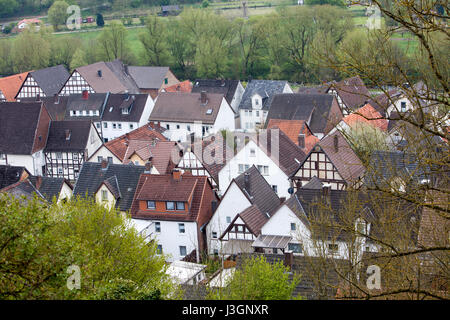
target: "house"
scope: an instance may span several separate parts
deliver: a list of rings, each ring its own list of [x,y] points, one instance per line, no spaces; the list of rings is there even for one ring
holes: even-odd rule
[[[127,67],[119,60],[117,59],[110,62],[103,62],[103,61],[88,65],[79,67],[73,70],[70,76],[63,86],[59,94],[63,95],[80,94],[86,90],[90,93],[123,93],[136,94],[140,93],[139,89],[135,81],[127,71]]]
[[[262,128],[266,122],[267,116],[272,104],[273,95],[284,93],[293,93],[287,81],[261,80],[250,80],[247,84],[239,106],[240,128],[250,132],[255,130],[257,128]]]
[[[233,156],[222,165],[212,168],[219,171],[212,176],[217,175],[218,179],[220,193],[227,189],[233,178],[244,172],[253,165],[255,165],[272,188],[281,197],[288,197],[290,185],[289,177],[293,174],[305,157],[304,152],[279,129],[262,130],[259,134],[251,133],[235,134],[236,140],[234,141],[236,150]]]
[[[15,98],[19,91],[28,74],[28,72],[24,72],[24,73],[17,74],[6,77],[0,78],[0,85],[1,97],[0,102],[5,101],[10,102],[14,102]]]
[[[84,162],[80,171],[78,179],[74,187],[73,196],[87,197],[95,199],[95,202],[103,205],[107,208],[115,208],[123,214],[129,212],[140,176],[145,170],[143,166],[112,164],[105,160],[100,163],[90,162]]]
[[[173,85],[167,87],[163,87],[161,90],[161,92],[177,92],[190,93],[192,90],[192,84],[189,80],[185,80],[185,81],[177,83]]]
[[[349,127],[356,128],[361,125],[368,125],[378,129],[384,132],[388,131],[388,121],[368,102],[366,105],[356,110],[352,113],[344,117],[342,121]]]
[[[298,145],[306,155],[316,143],[320,141],[312,132],[305,120],[294,120],[274,119],[270,119],[267,125],[267,129],[278,128],[286,134],[294,143]]]
[[[180,7],[177,5],[162,5],[161,8],[161,12],[157,14],[163,16],[174,15],[178,15],[181,11]]]
[[[0,165],[23,166],[33,175],[42,175],[45,171],[45,159],[43,151],[46,145],[51,120],[48,112],[41,102],[26,103],[12,102],[4,102],[0,104]]]
[[[128,94],[90,93],[86,90],[81,94],[71,94],[68,99],[64,119],[67,120],[92,120],[105,143],[146,124],[149,116],[153,109],[153,100],[146,94]]]
[[[145,93],[150,95],[155,100],[158,95],[164,88],[171,87],[175,85],[180,83],[179,81],[168,67],[142,66],[127,66],[127,72],[132,78],[135,82],[138,88],[140,93]]]
[[[74,182],[77,179],[83,163],[102,146],[102,139],[91,121],[86,120],[84,121],[52,121],[50,125],[47,142],[44,149],[45,163],[45,176],[54,177],[62,177]]]
[[[335,96],[341,109],[343,114],[346,115],[351,113],[357,109],[363,106],[370,98],[370,94],[367,88],[362,80],[359,76],[355,76],[347,79],[342,80],[338,82],[332,82],[326,92]]]
[[[190,285],[194,285],[200,282],[206,278],[205,273],[206,265],[189,262],[183,261],[173,261],[169,266],[165,272],[172,278],[173,282],[179,285],[183,285],[186,284]]]
[[[234,112],[222,94],[209,94],[205,92],[197,93],[168,93],[166,92],[159,95],[149,119],[155,125],[159,125],[167,129],[164,133],[169,140],[183,142],[190,140],[189,136],[202,137],[219,132],[221,130],[225,129],[233,131],[235,127],[235,114]]]
[[[273,119],[296,120],[302,120],[306,122],[313,134],[317,136],[320,139],[327,134],[342,120],[343,116],[336,99],[333,95],[325,94],[305,94],[298,93],[294,94],[278,94],[273,97],[268,115],[267,116],[267,123]]]
[[[40,97],[52,97],[58,94],[63,86],[69,78],[70,75],[66,69],[63,65],[59,65],[55,66],[42,69],[36,71],[32,71],[27,74],[26,78],[14,99],[19,100],[23,98],[31,98],[36,97],[38,101]]]
[[[32,175],[30,173],[25,167],[21,166],[0,165],[0,189],[2,189],[8,186],[18,182],[23,181]]]
[[[191,92],[199,93],[205,91],[208,93],[220,93],[224,95],[227,102],[232,108],[236,114],[236,116],[239,116],[239,106],[244,92],[244,88],[239,80],[227,80],[221,79],[217,80],[209,79],[197,79],[194,81],[194,85]]]
[[[310,152],[300,164],[291,177],[293,183],[294,189],[298,189],[310,181],[314,177],[318,177],[321,181],[330,184],[332,190],[344,190],[347,186],[351,186],[357,188],[361,186],[365,168],[363,164],[343,135],[337,129],[336,131],[322,139]]]
[[[44,201],[51,203],[55,202],[58,203],[64,202],[71,198],[72,194],[72,186],[69,181],[63,178],[58,178],[35,176],[30,176],[26,178],[1,189],[0,187],[0,193],[4,192],[16,197],[25,197],[26,200],[32,200],[35,196]]]
[[[152,126],[151,124],[147,124],[125,134],[102,145],[88,160],[91,162],[100,162],[104,159],[111,163],[118,164],[127,164],[131,162],[140,165],[144,165],[148,160],[151,155],[153,158],[154,169],[164,171],[158,173],[164,173],[169,164],[171,149],[175,144],[175,142],[170,142],[164,137],[162,133],[164,129]],[[152,154],[138,152],[142,146],[146,147],[148,144],[153,150]],[[157,149],[154,149],[159,142],[164,142],[164,144],[158,145]]]
[[[206,232],[209,254],[221,254],[225,255],[240,252],[248,246],[248,241],[258,232],[259,224],[271,215],[280,204],[280,199],[255,166],[252,166],[233,179],[229,185],[211,219],[206,227]],[[232,224],[235,228],[231,229]]]
[[[200,258],[200,254],[207,249],[204,229],[211,217],[218,200],[206,176],[195,176],[175,170],[171,173],[162,175],[150,174],[151,168],[147,165],[146,172],[141,175],[134,197],[131,212],[132,219],[139,220],[141,224],[146,223],[146,234],[158,242],[158,250],[167,255],[169,261],[181,260],[195,250],[197,263]]]
[[[40,19],[32,18],[30,19],[24,19],[18,22],[17,25],[18,30],[21,31],[27,27],[30,26],[36,26],[37,30],[39,30],[39,25],[43,23],[42,22]]]

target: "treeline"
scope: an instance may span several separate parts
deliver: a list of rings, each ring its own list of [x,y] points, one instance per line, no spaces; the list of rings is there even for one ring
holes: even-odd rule
[[[335,66],[350,59],[365,59],[368,53],[376,56],[377,48],[387,48],[399,63],[406,66],[412,76],[417,76],[417,71],[410,68],[418,63],[410,63],[411,58],[390,39],[378,37],[377,32],[359,28],[355,28],[348,10],[333,6],[300,6],[281,8],[271,14],[251,17],[250,19],[230,19],[209,10],[195,9],[185,9],[180,16],[167,18],[152,16],[147,17],[144,29],[126,29],[121,22],[113,22],[102,30],[96,38],[82,39],[72,35],[53,35],[43,27],[40,32],[22,32],[14,41],[6,40],[0,41],[0,74],[6,75],[59,64],[63,64],[69,69],[103,60],[108,61],[118,58],[129,64],[138,65],[169,65],[179,79],[212,78],[230,78],[246,80],[251,78],[274,79],[283,79],[298,83],[313,84],[345,77],[352,73],[351,67],[345,72],[336,70]],[[323,56],[333,57],[332,61],[324,61]],[[130,36],[134,36],[134,42],[130,42]],[[349,57],[349,51],[354,55]]]

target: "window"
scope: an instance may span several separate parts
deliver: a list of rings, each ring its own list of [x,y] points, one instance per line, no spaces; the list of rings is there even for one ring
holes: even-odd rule
[[[101,163],[103,161],[103,157],[101,156],[96,157],[98,158],[98,162]]]
[[[186,256],[186,246],[179,246],[180,254],[180,256]]]
[[[170,130],[168,129],[170,129],[170,125],[168,123],[166,126],[166,129]]]
[[[93,114],[93,110],[90,110],[89,113],[90,116],[94,115]]]
[[[180,129],[180,125],[176,125],[176,128],[179,129]]]
[[[162,245],[157,245],[157,254],[162,254]]]
[[[56,158],[59,160],[60,159],[62,159],[62,153],[61,152],[57,152],[56,154]]]
[[[256,155],[256,150],[252,148],[251,150],[250,148],[250,155],[251,157],[255,157]]]
[[[113,158],[111,157],[107,157],[108,163],[112,164],[113,162]]]
[[[175,203],[171,201],[167,201],[169,202],[166,202],[166,209],[169,210],[175,210]]]
[[[338,244],[336,244],[330,243],[329,245],[328,243],[328,248],[330,252],[335,253],[338,251]]]
[[[102,190],[101,196],[102,200],[103,201],[107,201],[108,199],[108,194],[106,190]]]
[[[185,210],[185,203],[183,202],[177,201],[176,204],[176,210]]]
[[[73,156],[73,160],[78,160],[78,154],[74,153]]]
[[[231,218],[232,217],[228,216],[227,215],[226,220],[227,223],[231,223]]]
[[[256,116],[259,117],[260,116],[259,111],[256,111]]]
[[[296,224],[295,223],[291,223],[290,226],[292,227],[290,227],[292,231],[295,231],[296,229]]]
[[[272,188],[275,193],[277,193],[277,185],[272,185]]]
[[[217,239],[217,232],[212,232],[212,237],[213,239]]]
[[[302,253],[302,246],[301,244],[293,243],[289,243],[288,246],[288,250],[292,251],[294,253]]]
[[[156,209],[155,201],[147,201],[147,209]]]
[[[103,125],[104,128],[108,128],[108,126],[107,122],[104,122]]]
[[[183,223],[179,223],[178,225],[179,229],[179,233],[185,233],[185,224]]]
[[[168,84],[168,78],[165,78],[164,81],[165,84]]]
[[[244,165],[243,164],[239,164],[238,167],[238,171],[239,173],[243,173],[244,171]]]
[[[206,115],[211,115],[213,113],[213,109],[209,109],[206,111]]]
[[[161,227],[160,222],[155,222],[155,232],[161,232]]]
[[[401,112],[406,112],[406,102],[401,102]]]
[[[100,123],[96,123],[96,128],[99,129],[100,129]]]
[[[214,251],[214,255],[218,255],[218,249],[214,249],[213,253]]]
[[[122,129],[122,124],[120,122],[118,125],[118,129]]]
[[[190,125],[187,125],[187,131],[191,132],[189,131],[191,131]]]
[[[6,154],[0,153],[0,160],[6,160]]]
[[[129,124],[129,128],[132,129],[134,128],[134,125],[133,124]]]
[[[258,167],[257,165],[258,169],[262,175],[268,175],[269,167],[267,166],[258,165]]]
[[[58,168],[58,176],[63,175],[63,169],[62,168]]]
[[[117,124],[115,123],[113,123],[112,126],[113,129],[116,129],[117,128]]]

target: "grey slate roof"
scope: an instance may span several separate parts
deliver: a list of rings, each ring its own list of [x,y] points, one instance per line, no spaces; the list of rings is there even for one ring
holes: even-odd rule
[[[31,155],[32,150],[39,118],[42,108],[42,102],[23,103],[15,102],[4,102],[0,104],[0,153],[13,154],[22,154]]]
[[[128,101],[126,94],[110,94],[107,100],[104,110],[102,118],[103,121],[109,121],[132,122],[139,122],[146,105],[147,99],[151,99],[150,95],[144,94],[138,94],[128,95]],[[128,114],[122,114],[121,112],[122,108],[127,106],[131,108]]]
[[[109,164],[106,170],[102,170],[101,163],[84,162],[74,189],[74,196],[81,195],[79,196],[84,197],[86,193],[92,197],[104,181],[113,176],[116,176],[121,196],[116,203],[116,207],[123,211],[128,211],[131,207],[134,195],[140,176],[145,170],[144,166],[127,165],[117,164]]]
[[[267,111],[270,107],[274,94],[281,94],[284,88],[288,81],[264,80],[251,80],[246,87],[240,104],[238,109],[252,109],[252,104],[251,99],[254,94],[259,94],[263,99],[263,104],[262,109]]]
[[[323,184],[320,179],[316,176],[314,176],[308,183],[301,187],[301,188],[306,189],[313,189],[320,190],[323,188]]]
[[[33,71],[29,73],[43,91],[47,97],[52,96],[59,93],[62,88],[71,75],[69,73],[63,65],[58,65],[56,66],[50,67],[43,69]]]
[[[4,188],[17,182],[18,182],[22,175],[24,171],[27,171],[25,167],[16,166],[4,165],[0,165],[0,189]]]
[[[237,87],[239,83],[239,80],[225,80],[203,79],[196,79],[192,88],[192,92],[198,93],[202,91],[205,91],[209,93],[220,93],[224,95],[228,103],[231,104],[233,98],[235,94]]]
[[[139,89],[160,89],[164,81],[164,79],[169,70],[169,67],[144,66],[143,66],[128,66],[128,72],[133,79],[137,85]]]
[[[43,195],[37,190],[31,182],[27,179],[28,180],[21,181],[7,187],[0,191],[8,193],[16,198],[20,198],[25,197],[25,202],[32,200],[36,195],[38,198],[45,199]]]
[[[83,152],[87,147],[91,125],[91,120],[75,121],[51,121],[47,142],[44,152]],[[69,130],[70,134],[69,140],[66,139],[66,130]]]
[[[260,211],[264,214],[267,213],[270,215],[272,215],[279,205],[280,201],[278,197],[271,187],[260,173],[258,169],[254,165],[246,171],[238,176],[234,180],[238,186],[247,197],[252,204],[257,206]],[[249,175],[249,188],[246,188],[245,183],[245,175],[247,172]]]
[[[308,124],[313,133],[324,133],[329,119],[329,116],[333,102],[335,98],[333,95],[325,94],[303,94],[298,93],[294,94],[280,94],[274,95],[267,117],[266,124],[272,119],[299,120],[307,121]]]
[[[51,118],[51,120],[56,121],[64,120],[67,104],[69,100],[69,96],[57,96],[56,98],[53,96],[49,96],[45,97],[40,97],[40,98],[47,110]],[[20,98],[21,102],[36,102],[36,98]]]
[[[58,198],[65,180],[64,178],[50,177],[38,177],[42,180],[38,183],[38,178],[35,176],[30,176],[29,179],[33,185],[42,195],[48,202],[52,202],[54,197]],[[70,186],[70,183],[66,182],[69,186]]]
[[[82,94],[71,94],[68,99],[65,111],[64,120],[84,120],[101,121],[103,113],[105,109],[106,102],[109,95],[109,93],[89,93],[88,99],[83,99]],[[71,116],[70,112],[74,110],[75,111],[84,111],[82,110],[90,111],[90,110],[94,111],[99,110],[99,116]]]

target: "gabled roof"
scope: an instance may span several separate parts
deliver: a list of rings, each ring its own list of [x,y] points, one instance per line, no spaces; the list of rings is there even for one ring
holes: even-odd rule
[[[211,202],[204,200],[211,198],[205,193],[209,192],[214,194],[206,176],[195,176],[184,173],[179,181],[174,181],[171,174],[160,175],[148,174],[142,174],[140,178],[139,182],[133,202],[131,213],[133,218],[175,221],[199,221],[206,214],[211,214]],[[192,196],[191,206],[188,213],[168,213],[164,212],[158,213],[150,213],[139,210],[139,200],[181,201],[185,201]]]
[[[66,110],[70,96],[56,96],[58,97],[50,96],[45,97],[40,97],[40,99],[43,103],[49,114],[53,122],[54,121],[59,121],[64,120],[65,116]],[[36,98],[21,98],[20,101],[23,102],[36,102]]]
[[[91,121],[87,120],[83,121],[52,121],[50,125],[48,137],[46,146],[44,150],[46,152],[82,152],[86,150],[88,143],[91,126]],[[69,138],[67,141],[67,137],[66,133],[69,133]]]
[[[19,91],[28,74],[28,72],[24,72],[24,73],[17,74],[6,77],[0,78],[0,89],[5,97],[7,101],[11,102],[15,101],[15,98]]]
[[[352,127],[359,123],[368,124],[379,129],[383,131],[387,131],[388,127],[388,122],[372,105],[368,103],[363,107],[358,109],[353,113],[348,115],[343,118],[343,121]]]
[[[137,85],[139,89],[160,89],[168,72],[169,72],[169,67],[147,66],[128,66],[128,72],[133,79]]]
[[[202,104],[200,98],[200,93],[170,93],[164,92],[159,94],[152,112],[149,118],[150,121],[168,121],[193,123],[195,121],[201,121],[206,124],[214,124],[221,105],[224,98],[222,94],[207,94],[207,100],[206,104]],[[207,113],[208,110],[212,110],[210,114]]]
[[[370,99],[370,94],[367,88],[362,80],[359,76],[355,76],[347,79],[342,80],[338,82],[333,82],[330,87],[333,87],[341,98],[344,103],[350,110],[354,110],[362,106],[366,101]]]
[[[42,195],[48,202],[52,202],[54,197],[58,198],[62,189],[64,182],[71,188],[73,188],[69,181],[65,178],[49,177],[44,177],[30,176],[29,179],[33,185]]]
[[[88,83],[96,93],[104,93],[108,92],[115,93],[138,93],[139,89],[131,76],[126,73],[126,68],[120,60],[117,59],[110,62],[97,62],[93,64],[76,68],[74,71],[78,72]],[[99,69],[103,75],[100,77],[98,73]]]
[[[68,98],[65,114],[65,120],[85,120],[87,119],[99,121],[101,119],[109,93],[89,93],[88,98],[84,99],[82,94],[71,94]],[[82,110],[90,111],[90,110],[94,111],[99,110],[99,116],[71,116],[71,111],[84,111]]]
[[[305,134],[305,146],[302,150],[306,155],[311,149],[320,139],[312,134],[306,121],[304,120],[294,120],[274,119],[270,119],[267,125],[267,129],[271,129],[277,127],[282,131],[296,144],[298,144],[298,138],[299,134]]]
[[[189,80],[185,80],[185,81],[175,84],[171,86],[163,88],[164,92],[179,92],[188,93],[192,92],[192,85],[190,81]]]
[[[111,193],[112,193],[116,200],[120,198],[121,198],[121,194],[120,189],[118,183],[117,177],[118,176],[114,175],[105,180],[104,179],[103,185],[105,185]]]
[[[29,72],[29,76],[32,76],[38,85],[42,90],[46,96],[52,96],[59,93],[62,88],[68,79],[69,79],[70,75],[66,69],[63,65],[59,65],[51,67]]]
[[[373,107],[384,117],[386,117],[386,113],[387,109],[391,104],[392,102],[396,100],[400,97],[401,93],[399,90],[395,89],[387,92],[387,94],[383,93],[377,96],[372,99],[368,99],[367,103],[371,105]]]
[[[2,189],[0,189],[0,193],[3,192],[8,193],[13,196],[17,198],[25,197],[25,202],[28,201],[32,200],[33,198],[37,196],[38,198],[45,199],[43,195],[38,191],[30,181],[30,180],[26,179],[26,180],[17,182]]]
[[[260,95],[263,99],[263,103],[262,110],[268,110],[271,106],[271,102],[275,94],[281,94],[286,85],[288,84],[287,81],[265,80],[252,80],[247,83],[239,108],[240,109],[252,109],[252,97],[256,94]]]
[[[4,165],[0,165],[0,189],[4,188],[19,181],[22,177],[23,173],[26,172],[29,176],[30,174],[28,171],[25,167],[17,166]]]
[[[4,102],[0,104],[0,152],[10,154],[22,154],[31,155],[33,150],[34,143],[40,115],[43,109],[42,102],[25,103],[13,102]]]
[[[325,94],[303,94],[298,93],[294,94],[276,94],[273,98],[267,118],[267,123],[272,119],[299,120],[303,120],[309,123],[310,130],[314,133],[324,133],[328,122],[334,119],[329,119],[330,112],[333,105],[333,101],[336,99],[333,95]]]
[[[145,168],[142,166],[115,164],[108,164],[106,169],[101,169],[101,163],[93,162],[84,162],[75,185],[73,195],[83,197],[87,194],[89,197],[93,197],[95,192],[99,189],[100,185],[113,176],[116,176],[121,197],[116,203],[116,207],[122,211],[126,211],[130,209],[132,204],[133,198],[140,175],[144,172]]]
[[[105,108],[103,112],[102,120],[105,121],[137,122],[141,119],[143,113],[148,99],[152,98],[147,94],[135,94],[131,95],[125,94],[110,94],[108,97]],[[122,114],[122,108],[129,108],[129,114]]]
[[[254,165],[248,169],[248,170],[241,174],[233,180],[250,202],[258,208],[263,214],[267,214],[272,215],[281,202],[278,197],[272,188],[260,173],[258,169]],[[248,174],[249,183],[246,187],[245,181],[245,175]]]
[[[235,94],[237,88],[240,81],[238,80],[228,80],[200,79],[196,79],[192,88],[192,92],[198,93],[202,91],[205,91],[209,93],[219,93],[224,95],[228,103],[231,104],[233,98]]]
[[[343,135],[337,129],[336,131],[322,139],[318,144],[325,153],[336,168],[343,179],[348,182],[355,182],[364,173],[365,169],[361,161]],[[337,152],[335,148],[335,140],[337,143]]]
[[[235,219],[239,216],[246,225],[249,230],[256,236],[259,236],[261,233],[261,229],[267,221],[269,218],[268,216],[260,211],[256,205],[253,205],[247,208],[236,216]],[[230,226],[233,224],[232,222]]]

